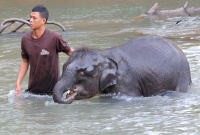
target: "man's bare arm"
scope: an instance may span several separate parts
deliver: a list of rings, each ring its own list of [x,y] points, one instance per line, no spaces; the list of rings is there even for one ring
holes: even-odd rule
[[[21,60],[18,76],[16,84],[15,93],[16,94],[20,94],[21,86],[20,88],[20,83],[21,83],[23,79],[26,74],[27,70],[28,70],[29,62],[27,59],[22,58],[22,62]]]

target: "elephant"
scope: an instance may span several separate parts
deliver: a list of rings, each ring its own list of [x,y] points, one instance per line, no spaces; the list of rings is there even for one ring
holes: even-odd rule
[[[63,71],[61,76],[59,80],[54,87],[53,92],[53,98],[54,102],[62,104],[69,104],[76,100],[88,99],[98,94],[104,94],[113,93],[131,96],[136,97],[146,97],[153,96],[160,92],[165,91],[176,91],[180,92],[187,93],[189,86],[191,83],[190,67],[186,57],[180,48],[171,41],[167,39],[157,36],[144,36],[135,38],[121,45],[103,50],[99,50],[88,48],[82,48],[75,50],[63,66]]]

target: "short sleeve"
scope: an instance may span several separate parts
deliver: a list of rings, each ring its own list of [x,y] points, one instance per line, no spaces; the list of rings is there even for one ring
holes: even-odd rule
[[[21,44],[21,54],[22,58],[28,59],[29,57],[25,49],[24,42],[23,38],[22,37]]]
[[[56,43],[57,52],[63,52],[68,53],[70,51],[70,47],[68,46],[67,42],[64,41],[61,35],[58,35],[57,38],[57,45]]]

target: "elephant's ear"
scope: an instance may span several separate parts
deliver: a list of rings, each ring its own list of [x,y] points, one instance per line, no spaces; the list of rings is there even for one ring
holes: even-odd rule
[[[106,63],[106,65],[102,72],[102,74],[100,78],[100,90],[103,91],[108,87],[113,85],[117,84],[117,73],[118,67],[117,63],[113,60],[109,58],[108,59],[108,63]]]

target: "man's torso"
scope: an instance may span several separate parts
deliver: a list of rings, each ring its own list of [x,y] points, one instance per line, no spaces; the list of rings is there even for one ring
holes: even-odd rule
[[[27,91],[38,94],[47,94],[51,95],[52,94],[52,90],[55,84],[58,80],[60,76],[59,65],[58,52],[56,46],[57,42],[57,34],[46,29],[42,36],[40,38],[36,39],[33,38],[32,35],[33,32],[30,32],[24,35],[22,39],[22,56],[23,58],[23,53],[25,53],[24,56],[28,57],[29,62],[30,66],[29,83],[28,89]]]

